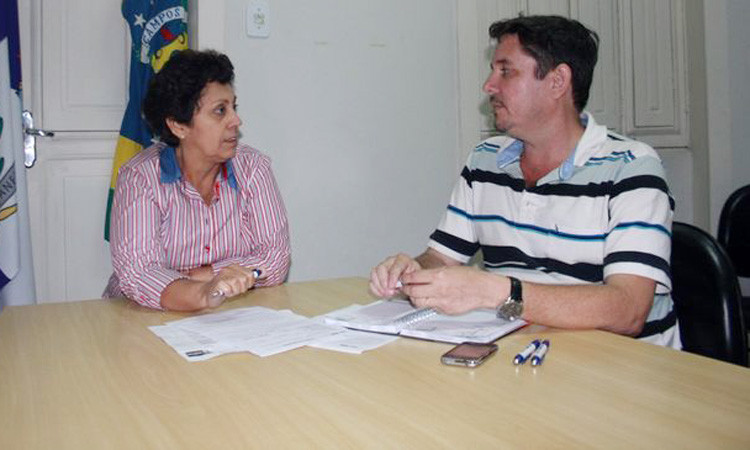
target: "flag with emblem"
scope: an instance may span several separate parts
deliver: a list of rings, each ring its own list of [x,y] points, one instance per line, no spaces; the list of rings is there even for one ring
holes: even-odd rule
[[[24,162],[21,83],[21,62],[18,21],[18,9],[16,0],[1,0],[0,5],[0,308],[5,305],[29,304],[35,302],[33,272],[29,231],[28,200],[26,190],[26,176]]]
[[[158,72],[174,51],[188,48],[187,19],[187,0],[123,0],[121,9],[123,16],[128,23],[132,40],[129,87],[129,101],[122,121],[120,133],[116,146],[105,220],[104,238],[109,241],[110,212],[119,168],[140,151],[152,143],[152,135],[141,114],[141,104],[153,75]]]

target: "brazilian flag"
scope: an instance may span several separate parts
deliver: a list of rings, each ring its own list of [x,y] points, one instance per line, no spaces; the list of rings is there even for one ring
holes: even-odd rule
[[[141,103],[145,95],[152,76],[159,71],[174,51],[188,48],[187,20],[188,0],[123,0],[121,9],[123,16],[129,25],[132,42],[129,87],[129,101],[122,121],[121,128],[115,151],[105,222],[105,240],[109,240],[110,212],[119,168],[140,151],[151,144],[152,136],[141,114]]]

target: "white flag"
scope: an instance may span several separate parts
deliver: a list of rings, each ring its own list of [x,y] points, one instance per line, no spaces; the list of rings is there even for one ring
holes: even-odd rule
[[[22,113],[20,83],[20,57],[18,47],[18,35],[17,4],[15,0],[4,1],[0,10],[0,80],[0,308],[5,305],[31,304],[35,302],[29,231],[28,203],[26,188],[21,113]]]

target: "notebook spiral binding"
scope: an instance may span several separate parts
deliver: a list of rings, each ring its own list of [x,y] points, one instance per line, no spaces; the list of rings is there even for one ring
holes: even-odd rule
[[[400,324],[407,325],[407,326],[420,321],[437,314],[437,311],[431,308],[423,308],[415,311],[402,317],[395,321],[395,323]]]

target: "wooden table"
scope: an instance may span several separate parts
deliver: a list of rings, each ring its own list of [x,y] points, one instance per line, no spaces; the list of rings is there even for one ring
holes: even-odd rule
[[[439,358],[451,345],[404,339],[358,356],[306,347],[263,359],[250,354],[234,354],[199,363],[187,363],[145,327],[185,316],[147,310],[124,300],[96,300],[6,308],[0,315],[0,449],[119,448],[211,449],[216,448],[448,448],[750,448],[750,370],[740,367],[598,331],[562,331],[530,326],[498,341],[500,352],[478,369],[443,366]],[[225,304],[221,309],[255,305],[289,309],[311,316],[356,302],[369,302],[365,279],[340,279],[253,290],[240,299]],[[534,337],[551,339],[551,349],[542,367],[514,366],[510,359]]]

